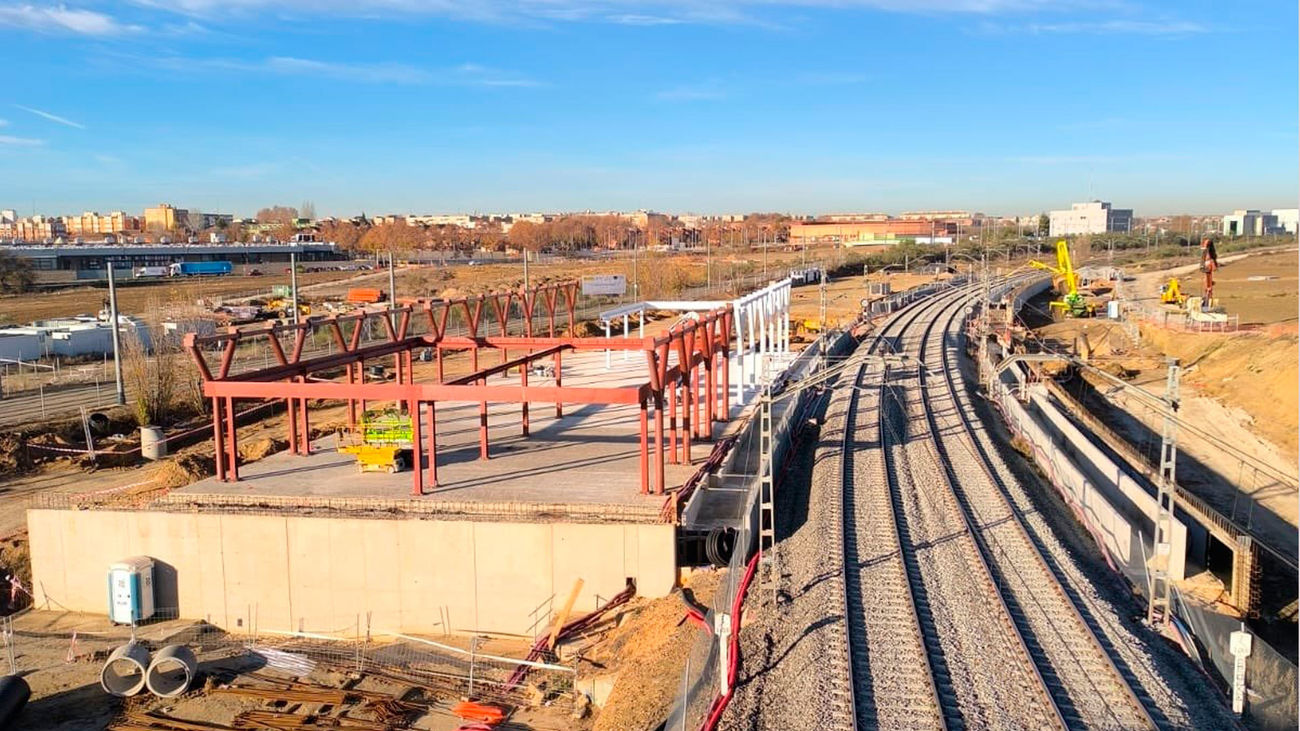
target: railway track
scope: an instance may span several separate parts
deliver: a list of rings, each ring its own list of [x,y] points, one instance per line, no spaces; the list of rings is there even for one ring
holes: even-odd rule
[[[1083,613],[1082,603],[1050,561],[1046,548],[1027,530],[1022,516],[1013,506],[1006,486],[990,464],[993,457],[976,436],[974,407],[967,391],[958,383],[961,331],[964,320],[961,303],[941,307],[938,315],[928,322],[918,357],[936,367],[921,370],[921,404],[955,499],[995,575],[999,589],[1042,675],[1048,679],[1054,702],[1070,727],[1116,729],[1158,728],[1158,710],[1135,690],[1136,680],[1102,638],[1100,631]]]
[[[893,316],[863,348],[868,355],[908,356],[864,359],[832,405],[832,419],[842,424],[839,521],[843,533],[828,542],[831,551],[841,551],[850,689],[843,697],[853,708],[851,727],[894,729],[931,728],[1157,728],[1150,699],[1138,696],[1134,674],[1121,665],[1040,543],[1024,528],[974,431],[973,405],[955,380],[963,310],[977,292],[968,288],[937,295]]]

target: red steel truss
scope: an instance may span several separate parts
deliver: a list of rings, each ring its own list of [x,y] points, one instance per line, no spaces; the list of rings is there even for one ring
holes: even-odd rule
[[[487,403],[520,403],[522,434],[528,436],[530,402],[554,403],[557,418],[563,415],[563,404],[636,404],[640,410],[640,491],[650,493],[652,459],[654,493],[665,492],[665,457],[674,464],[692,461],[692,441],[711,438],[713,423],[727,420],[728,366],[733,323],[731,310],[724,307],[678,324],[658,338],[587,338],[557,334],[557,314],[564,309],[570,334],[574,331],[577,282],[563,283],[447,300],[419,300],[397,307],[310,318],[298,324],[276,324],[203,336],[189,334],[183,339],[201,374],[204,395],[211,399],[218,480],[238,481],[236,403],[239,399],[284,400],[286,407],[289,450],[297,455],[310,453],[309,400],[346,401],[350,426],[368,401],[396,402],[412,414],[414,453],[412,495],[424,494],[426,482],[437,489],[436,407],[442,402],[479,404],[480,459],[489,459]],[[562,385],[563,352],[606,349],[644,351],[649,376],[645,383],[621,387],[575,387]],[[231,368],[241,347],[267,345],[277,364],[234,374]],[[436,353],[438,381],[417,383],[413,376],[413,351],[430,348]],[[450,379],[444,378],[443,352],[466,350],[471,354],[472,373]],[[317,332],[327,332],[337,352],[310,358],[303,357],[305,343]],[[548,358],[554,363],[554,378],[541,385],[529,382],[529,364]],[[365,366],[392,357],[394,379],[367,382]],[[488,385],[487,378],[519,368],[519,385]],[[479,368],[479,349],[500,350],[499,364]],[[460,312],[466,334],[449,335],[451,312]],[[366,330],[384,334],[380,342],[361,342]],[[650,407],[653,403],[653,452],[650,443]],[[208,353],[220,355],[216,368],[209,364]]]

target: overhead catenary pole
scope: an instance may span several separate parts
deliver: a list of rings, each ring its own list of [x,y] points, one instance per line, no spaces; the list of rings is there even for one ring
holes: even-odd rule
[[[121,343],[118,321],[118,311],[113,262],[109,261],[107,265],[107,269],[109,296],[109,310],[111,338],[114,357],[114,365],[116,392],[116,403],[123,406],[126,402],[123,373]]]

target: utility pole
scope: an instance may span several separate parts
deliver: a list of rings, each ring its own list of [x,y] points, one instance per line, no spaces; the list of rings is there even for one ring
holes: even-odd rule
[[[632,236],[632,241],[634,257],[633,285],[634,301],[640,301],[639,288],[639,262],[638,251],[639,229],[633,229]]]
[[[291,252],[290,254],[291,294],[291,303],[293,315],[292,318],[295,325],[300,323],[297,277],[296,254]]]
[[[827,294],[828,296],[826,268],[823,266],[820,271],[819,280],[819,319],[821,330],[824,332],[827,326]]]
[[[396,326],[396,314],[392,311],[396,306],[395,268],[393,252],[390,250],[388,253],[389,293],[389,300],[390,320],[395,328]]]
[[[112,346],[114,355],[114,364],[116,395],[116,403],[123,406],[126,402],[123,373],[121,345],[118,321],[118,310],[113,261],[107,261],[107,268],[109,299],[109,310]]]
[[[524,286],[527,290],[530,281],[529,274],[529,250],[525,247],[522,248],[523,258],[523,268]]]
[[[711,251],[711,243],[706,231],[705,235],[706,253],[706,274],[707,288],[711,293],[712,289]]]

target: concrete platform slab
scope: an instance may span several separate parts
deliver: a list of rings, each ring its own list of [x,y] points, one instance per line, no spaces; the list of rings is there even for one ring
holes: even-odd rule
[[[309,456],[280,453],[240,467],[240,482],[229,483],[210,478],[171,492],[162,502],[215,507],[246,505],[365,508],[369,502],[412,512],[503,515],[508,514],[534,515],[548,513],[632,518],[657,516],[666,497],[640,494],[638,407],[622,405],[568,405],[559,419],[552,403],[533,403],[529,409],[530,435],[521,435],[521,404],[488,404],[489,460],[479,459],[479,404],[440,404],[436,407],[439,487],[430,491],[426,476],[426,495],[411,496],[412,473],[360,473],[352,456],[338,452],[336,435],[317,439]],[[632,386],[645,381],[645,361],[614,354],[607,365],[602,351],[565,354],[562,376],[565,385],[596,387]],[[682,484],[697,468],[667,463],[664,471],[669,492]],[[518,374],[489,378],[489,384],[518,384]],[[697,461],[707,456],[711,444],[697,442],[692,450]],[[720,435],[726,424],[717,424],[715,430]],[[492,363],[490,354],[481,362]]]

